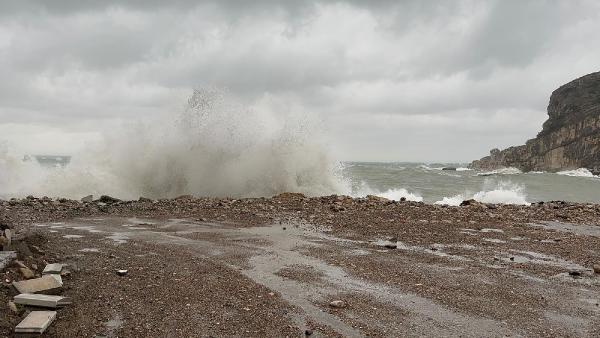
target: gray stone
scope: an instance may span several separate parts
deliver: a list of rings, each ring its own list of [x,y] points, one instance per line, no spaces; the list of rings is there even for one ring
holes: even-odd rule
[[[40,334],[44,332],[52,323],[55,320],[57,312],[53,311],[32,311],[26,318],[17,325],[15,329],[15,333],[36,333]]]
[[[69,298],[61,296],[46,295],[38,294],[20,294],[14,297],[14,303],[18,304],[41,307],[54,308],[61,307],[72,303]]]
[[[12,260],[16,258],[16,252],[12,251],[0,251],[0,270],[4,269],[4,268],[10,264]]]
[[[89,203],[93,202],[93,195],[89,195],[84,197],[80,200],[85,203]]]
[[[39,278],[21,281],[17,282],[13,282],[13,286],[21,293],[31,293],[50,292],[54,292],[61,289],[63,284],[61,279],[59,275],[45,275]]]
[[[59,263],[54,263],[46,265],[43,271],[43,274],[60,274],[64,267],[64,265]]]

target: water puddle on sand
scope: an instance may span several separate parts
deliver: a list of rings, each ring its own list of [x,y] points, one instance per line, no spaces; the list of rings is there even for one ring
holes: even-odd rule
[[[77,250],[81,252],[92,253],[96,253],[100,252],[100,250],[96,248],[84,248],[79,250]]]
[[[452,245],[443,244],[435,243],[429,247],[417,246],[406,244],[400,241],[392,242],[387,240],[379,239],[375,241],[374,240],[373,244],[380,247],[385,247],[389,245],[396,245],[396,249],[399,250],[409,251],[423,254],[427,254],[445,258],[452,260],[465,261],[470,261],[472,259],[458,255],[449,254],[442,251],[443,249],[452,247]],[[380,252],[384,252],[387,250],[383,250]],[[389,251],[394,249],[388,249]]]
[[[280,226],[241,229],[240,232],[262,236],[271,241],[271,245],[249,259],[252,268],[243,270],[244,274],[257,282],[280,293],[283,299],[291,304],[302,308],[308,318],[298,318],[299,322],[309,319],[328,325],[341,334],[348,337],[363,336],[357,330],[330,313],[323,312],[320,307],[314,305],[315,299],[326,299],[343,292],[356,292],[411,313],[408,325],[417,325],[428,328],[432,333],[448,333],[478,336],[487,336],[502,333],[510,333],[502,324],[490,319],[477,318],[455,312],[429,299],[382,284],[368,281],[354,277],[339,266],[331,265],[320,259],[305,255],[294,248],[308,246],[315,239],[323,239],[321,234],[303,229],[287,227],[286,231]],[[328,283],[321,285],[307,285],[275,275],[282,267],[300,265],[309,266]],[[419,247],[409,246],[397,241],[398,247],[445,256],[450,255]],[[333,241],[337,243],[348,243],[342,239]]]
[[[526,263],[551,266],[557,267],[569,270],[587,270],[586,268],[576,263],[557,257],[540,253],[529,251],[512,250],[510,251],[518,254],[516,255],[510,255],[507,257],[503,257],[502,260],[506,262],[513,263],[521,264]]]
[[[575,224],[551,221],[539,224],[530,223],[529,225],[535,227],[543,228],[544,229],[570,233],[578,235],[589,236],[600,237],[600,226],[581,225]]]
[[[107,333],[107,337],[116,337],[115,332],[121,328],[122,328],[124,322],[122,319],[121,315],[117,313],[113,317],[113,318],[108,321],[104,323],[108,331]]]
[[[128,243],[126,242],[130,239],[129,234],[129,233],[116,232],[114,233],[113,233],[109,236],[107,236],[104,238],[113,240],[114,243],[118,245]]]
[[[85,237],[81,235],[69,234],[68,235],[64,235],[63,238],[72,239],[77,239]]]

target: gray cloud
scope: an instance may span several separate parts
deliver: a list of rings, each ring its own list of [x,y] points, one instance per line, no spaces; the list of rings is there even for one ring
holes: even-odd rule
[[[225,87],[254,109],[291,109],[319,114],[329,123],[335,149],[343,159],[398,160],[438,160],[450,153],[454,160],[466,160],[484,155],[488,148],[520,143],[535,135],[545,117],[545,107],[551,91],[564,82],[596,70],[600,53],[600,4],[594,1],[410,1],[199,1],[138,1],[27,0],[0,3],[0,127],[16,124],[23,130],[51,127],[54,133],[65,132],[56,149],[86,133],[93,134],[98,126],[113,124],[115,120],[132,120],[179,108],[194,87],[212,85]]]

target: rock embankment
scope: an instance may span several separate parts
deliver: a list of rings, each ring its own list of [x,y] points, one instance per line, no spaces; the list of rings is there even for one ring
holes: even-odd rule
[[[543,128],[536,138],[527,141],[525,145],[511,147],[501,151],[497,149],[491,150],[490,155],[472,162],[470,167],[478,169],[495,169],[503,167],[515,167],[525,171],[555,171],[582,168],[586,168],[596,174],[600,173],[600,71],[582,77],[563,85],[551,94],[548,110],[549,119],[543,124]]]

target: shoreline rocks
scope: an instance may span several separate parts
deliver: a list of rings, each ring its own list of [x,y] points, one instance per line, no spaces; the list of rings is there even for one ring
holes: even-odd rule
[[[596,175],[600,174],[600,72],[595,72],[584,76],[568,83],[555,90],[551,95],[547,111],[549,118],[536,138],[528,140],[525,145],[511,147],[503,150],[491,149],[490,155],[472,162],[469,167],[474,169],[491,170],[508,167],[514,167],[524,171],[556,171],[586,168]]]

